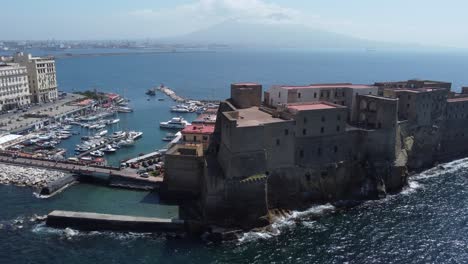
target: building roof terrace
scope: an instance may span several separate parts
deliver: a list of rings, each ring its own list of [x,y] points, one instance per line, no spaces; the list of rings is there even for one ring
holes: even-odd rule
[[[329,83],[327,84],[313,84],[302,86],[298,86],[280,85],[276,86],[278,87],[289,90],[296,89],[316,89],[337,88],[341,88],[362,89],[373,88],[376,86],[362,84],[342,83]]]
[[[236,121],[238,127],[244,127],[257,126],[266,124],[270,123],[285,122],[286,120],[277,117],[273,117],[272,114],[263,111],[258,107],[249,107],[251,108],[239,109],[235,111],[227,112],[223,112],[223,115],[227,117],[230,120]]]

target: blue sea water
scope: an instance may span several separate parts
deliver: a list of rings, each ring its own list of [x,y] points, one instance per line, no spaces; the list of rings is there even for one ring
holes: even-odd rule
[[[459,160],[446,165],[443,171],[435,169],[417,175],[411,179],[409,187],[401,193],[382,200],[369,202],[350,210],[338,211],[330,205],[316,206],[304,212],[295,212],[291,217],[278,220],[269,232],[247,232],[240,240],[217,245],[190,238],[176,238],[166,234],[144,234],[101,232],[83,232],[51,229],[28,220],[35,214],[43,215],[54,209],[93,211],[108,213],[166,216],[178,215],[177,208],[159,204],[157,195],[145,192],[123,190],[82,184],[76,185],[49,199],[37,199],[31,189],[0,185],[0,263],[345,263],[466,263],[468,259],[468,191],[468,160]],[[147,88],[164,83],[185,97],[219,99],[228,97],[230,82],[251,81],[262,83],[266,87],[273,84],[302,84],[326,82],[351,82],[358,83],[415,78],[452,81],[456,91],[462,84],[468,84],[468,54],[454,53],[367,52],[355,51],[227,51],[211,53],[178,53],[92,57],[71,57],[57,60],[58,83],[61,89],[69,92],[90,89],[121,93],[130,98],[134,113],[121,115],[120,127],[144,131],[144,135],[134,148],[117,154],[110,161],[115,163],[124,158],[163,147],[164,143],[160,139],[167,132],[159,130],[158,123],[174,116],[168,111],[173,102],[148,99],[144,93]]]

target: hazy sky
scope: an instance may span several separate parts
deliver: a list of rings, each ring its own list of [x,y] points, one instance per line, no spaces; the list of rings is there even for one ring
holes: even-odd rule
[[[292,23],[305,24],[312,27],[369,39],[396,42],[407,42],[468,48],[468,31],[466,13],[468,9],[468,1],[464,0],[292,0],[73,0],[0,0],[0,8],[2,16],[2,24],[0,32],[0,39],[103,39],[154,38],[177,35],[204,28],[228,19],[236,19],[253,23]]]

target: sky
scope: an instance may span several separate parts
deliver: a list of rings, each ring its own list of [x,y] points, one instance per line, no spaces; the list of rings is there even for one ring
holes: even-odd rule
[[[252,23],[278,23],[303,24],[315,29],[325,30],[371,40],[419,44],[450,47],[468,48],[468,30],[465,14],[468,9],[468,1],[464,0],[287,0],[39,0],[0,0],[0,10],[2,19],[0,33],[0,40],[46,40],[55,39],[78,40],[113,39],[154,39],[181,35],[208,27],[230,19]]]

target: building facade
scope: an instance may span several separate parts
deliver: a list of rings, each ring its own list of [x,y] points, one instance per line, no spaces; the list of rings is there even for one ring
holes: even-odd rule
[[[58,93],[56,77],[56,73],[55,60],[50,57],[34,57],[30,54],[26,54],[21,52],[14,55],[13,61],[27,68],[31,98],[31,103],[44,103],[54,101],[58,98]]]
[[[29,105],[31,103],[30,98],[30,92],[27,71],[26,67],[20,65],[15,63],[6,63],[0,62],[0,106],[2,111],[18,108]]]

